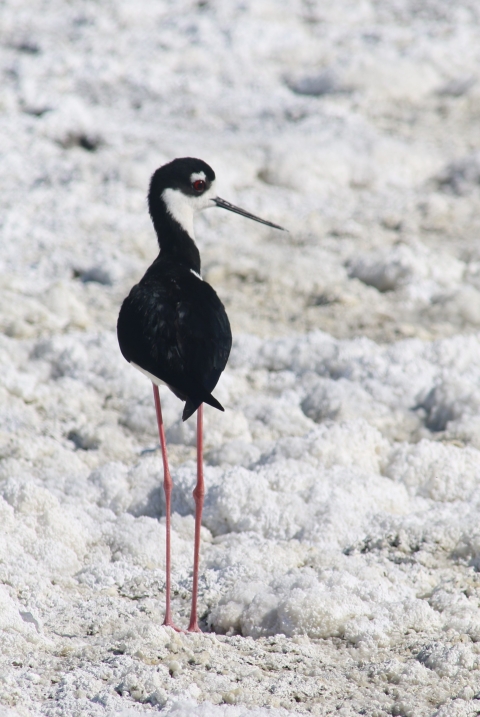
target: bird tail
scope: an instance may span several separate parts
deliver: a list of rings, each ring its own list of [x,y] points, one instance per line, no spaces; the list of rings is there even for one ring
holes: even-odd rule
[[[206,403],[211,406],[219,410],[224,411],[223,406],[213,397],[214,396],[210,394],[202,399],[195,399],[187,398],[186,401],[182,417],[183,421],[187,420],[199,407],[202,403]]]

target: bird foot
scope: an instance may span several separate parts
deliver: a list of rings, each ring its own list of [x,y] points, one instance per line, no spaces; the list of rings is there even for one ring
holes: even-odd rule
[[[190,624],[187,630],[187,632],[192,633],[190,632],[197,633],[202,633],[202,631],[199,627],[197,622],[195,621],[194,625]]]
[[[165,619],[163,625],[163,626],[172,628],[173,629],[178,633],[185,633],[186,631],[181,628],[180,628],[174,624],[172,620],[169,620]]]

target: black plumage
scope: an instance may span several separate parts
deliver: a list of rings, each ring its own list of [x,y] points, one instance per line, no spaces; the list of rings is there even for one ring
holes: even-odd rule
[[[120,347],[124,357],[167,384],[178,397],[186,402],[182,420],[189,418],[202,402],[224,411],[220,403],[211,395],[227,363],[232,343],[232,338],[229,321],[223,305],[211,286],[197,277],[184,265],[176,263],[161,253],[139,283],[134,286],[122,305],[118,322],[118,335]]]

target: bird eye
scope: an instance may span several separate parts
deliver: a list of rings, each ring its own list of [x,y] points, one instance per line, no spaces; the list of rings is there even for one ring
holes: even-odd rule
[[[204,180],[196,180],[193,184],[192,186],[195,191],[199,192],[204,190],[206,186],[206,184]]]

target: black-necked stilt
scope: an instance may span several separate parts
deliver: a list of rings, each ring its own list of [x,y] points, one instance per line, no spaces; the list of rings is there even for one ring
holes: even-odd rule
[[[209,165],[198,159],[181,157],[159,168],[152,176],[148,197],[149,210],[159,242],[160,253],[138,284],[134,286],[122,305],[118,320],[117,331],[120,348],[124,358],[152,381],[164,470],[164,486],[166,502],[166,610],[164,624],[175,628],[171,613],[171,591],[170,520],[172,481],[169,470],[158,385],[163,382],[184,402],[183,420],[189,418],[197,409],[197,483],[193,493],[196,507],[192,607],[188,630],[198,632],[197,607],[200,532],[204,493],[203,468],[203,402],[224,411],[212,393],[228,360],[232,339],[229,321],[223,305],[212,287],[201,278],[200,254],[194,241],[193,220],[195,212],[214,206],[221,207],[277,229],[281,227],[259,218],[215,196],[215,174]]]

